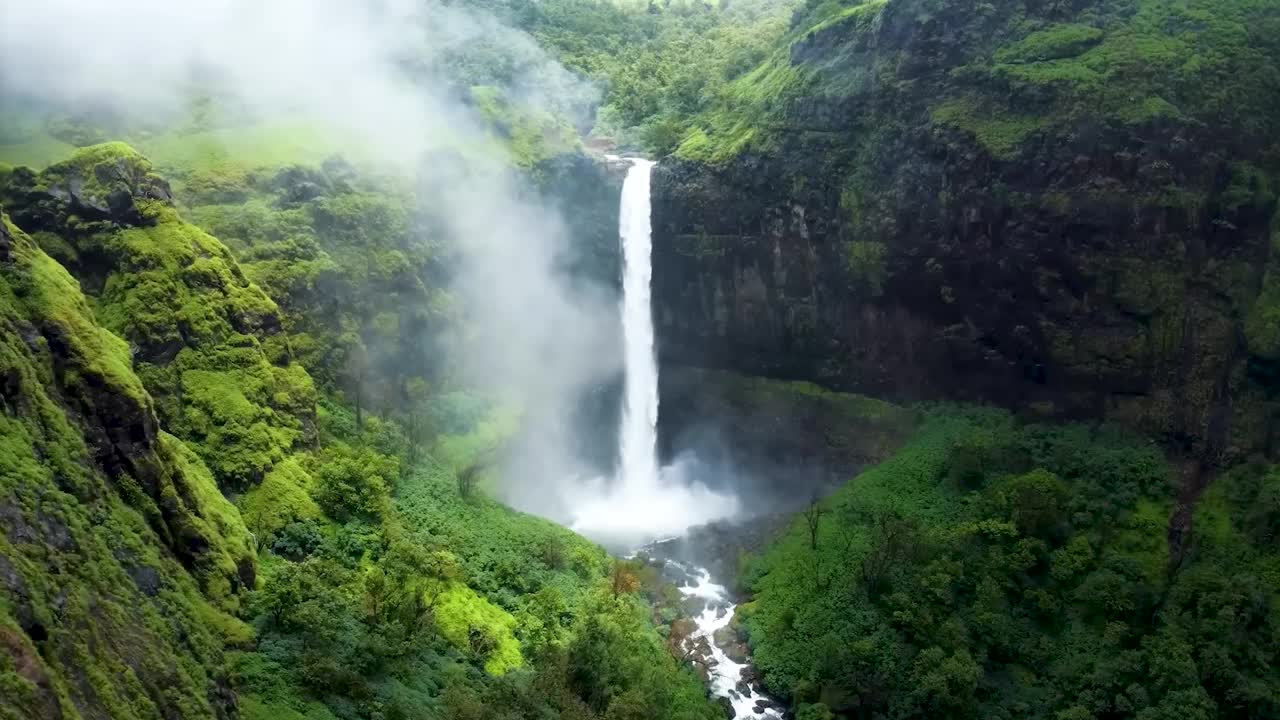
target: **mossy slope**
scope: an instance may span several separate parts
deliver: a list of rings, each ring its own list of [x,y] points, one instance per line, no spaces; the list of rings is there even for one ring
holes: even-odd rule
[[[159,429],[151,401],[131,367],[127,345],[96,323],[76,282],[5,217],[0,225],[0,511],[4,519],[0,551],[0,715],[6,718],[224,718],[234,711],[220,657],[223,639],[208,628],[236,626],[201,594],[200,588],[234,606],[234,594],[253,581],[254,564],[246,531],[199,461]]]
[[[102,322],[130,343],[146,388],[155,397],[159,416],[166,428],[190,444],[225,489],[244,490],[260,481],[274,464],[285,458],[293,448],[313,442],[315,392],[308,374],[294,362],[277,305],[245,276],[227,248],[216,239],[182,220],[172,205],[167,183],[154,174],[147,160],[120,142],[82,148],[71,159],[36,174],[22,168],[10,178],[5,194],[16,203],[15,220],[38,237],[51,238],[63,260],[96,295],[95,311]]]

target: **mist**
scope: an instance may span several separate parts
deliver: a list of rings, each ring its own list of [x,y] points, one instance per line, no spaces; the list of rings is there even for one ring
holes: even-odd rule
[[[684,530],[668,499],[643,512],[646,500],[612,495],[608,473],[581,458],[574,417],[584,393],[619,380],[622,370],[618,291],[610,285],[566,276],[559,263],[571,247],[563,216],[528,188],[501,156],[484,150],[494,142],[454,71],[465,66],[471,80],[502,85],[511,101],[588,127],[599,90],[553,61],[528,35],[482,12],[423,1],[385,0],[380,2],[203,0],[189,3],[129,0],[109,4],[68,0],[0,3],[0,91],[4,97],[161,123],[183,117],[197,96],[211,96],[220,115],[251,120],[286,118],[331,132],[345,150],[379,170],[412,180],[458,258],[450,283],[461,303],[466,332],[450,347],[457,381],[521,409],[521,431],[507,444],[501,467],[501,493],[512,505],[565,522],[591,516],[584,530],[605,533],[615,524],[630,533],[670,534]],[[675,486],[691,483],[683,466],[663,472]],[[679,502],[706,503],[721,497],[695,489]]]

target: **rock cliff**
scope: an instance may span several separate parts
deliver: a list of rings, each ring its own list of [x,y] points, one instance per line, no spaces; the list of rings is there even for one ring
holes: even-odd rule
[[[749,132],[714,116],[654,172],[654,312],[664,361],[814,382],[898,401],[950,399],[999,403],[1035,416],[1107,419],[1131,426],[1211,462],[1273,447],[1277,324],[1273,242],[1275,202],[1265,125],[1246,119],[1253,106],[1280,88],[1250,64],[1276,50],[1252,25],[1275,24],[1277,13],[1231,2],[1216,19],[1150,2],[988,6],[907,1],[862,4],[795,31],[786,52],[762,67],[758,93],[739,114],[755,125]],[[1128,63],[1170,63],[1167,52],[1216,53],[1214,74],[1237,69],[1218,95],[1202,84],[1219,76],[1171,65],[1170,79],[1153,81]],[[1187,34],[1185,22],[1216,35]]]

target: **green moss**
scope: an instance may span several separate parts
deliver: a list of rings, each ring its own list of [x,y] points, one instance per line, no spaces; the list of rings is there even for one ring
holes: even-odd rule
[[[221,677],[220,638],[207,630],[203,620],[212,609],[175,558],[181,556],[212,565],[237,550],[234,513],[208,496],[209,480],[172,458],[164,440],[143,434],[129,438],[129,465],[99,468],[112,423],[146,423],[151,409],[121,342],[95,325],[86,303],[68,274],[3,218],[12,243],[10,258],[0,263],[0,375],[12,379],[11,390],[0,403],[0,506],[8,533],[0,536],[0,556],[9,590],[0,604],[0,712],[3,717],[76,717],[78,713],[129,720],[165,716],[213,719],[221,714],[211,704]],[[176,543],[184,519],[220,545],[207,555]],[[189,498],[166,494],[184,489],[193,493]],[[40,650],[35,653],[32,633],[38,633]],[[172,501],[188,507],[156,507]]]
[[[204,594],[220,607],[233,612],[238,606],[238,592],[242,576],[253,577],[256,548],[238,510],[222,494],[208,469],[185,443],[166,433],[160,435],[160,446],[170,454],[175,463],[177,481],[161,498],[161,502],[181,504],[187,507],[186,526],[180,531],[186,536],[198,539],[209,547],[200,557],[201,567],[196,569]]]
[[[1186,118],[1179,109],[1163,98],[1158,96],[1148,96],[1136,102],[1121,106],[1115,115],[1124,122],[1131,124],[1143,124],[1158,121],[1185,121]]]
[[[321,518],[321,510],[308,493],[312,480],[297,458],[289,458],[274,466],[259,485],[240,497],[237,502],[246,526],[263,542],[290,522]]]
[[[129,347],[121,338],[97,325],[75,279],[61,266],[42,252],[33,251],[34,244],[28,240],[29,246],[22,251],[29,263],[28,275],[19,281],[18,291],[27,298],[27,305],[41,320],[69,329],[67,340],[71,345],[70,351],[84,360],[84,366],[75,370],[77,381],[101,383],[127,395],[140,405],[149,406],[150,402],[132,369]],[[5,219],[6,227],[15,238],[25,238],[24,234]]]
[[[435,618],[442,635],[462,651],[478,656],[487,672],[493,675],[501,675],[524,664],[518,642],[513,634],[516,622],[514,617],[483,599],[464,585],[455,584],[435,599]]]
[[[1280,211],[1272,220],[1272,232],[1268,258],[1264,271],[1261,288],[1244,319],[1244,335],[1250,354],[1270,360],[1280,359]]]
[[[732,159],[748,148],[767,148],[775,139],[770,131],[776,116],[790,101],[801,96],[810,88],[814,76],[810,70],[791,64],[787,50],[779,50],[757,68],[726,85],[721,91],[714,109],[702,115],[684,137],[674,154],[677,158],[713,164],[722,164]]]
[[[1030,63],[1063,59],[1077,56],[1100,42],[1104,34],[1100,29],[1086,25],[1068,23],[1056,25],[1032,33],[1016,42],[998,49],[993,56],[996,61],[1002,63]]]
[[[949,101],[934,108],[931,113],[932,122],[942,126],[954,128],[970,134],[996,158],[1007,160],[1015,158],[1021,145],[1035,133],[1047,127],[1047,120],[1043,117],[1015,115],[1001,109],[984,107],[974,98]]]
[[[838,28],[843,31],[850,26],[854,27],[855,32],[866,28],[877,18],[886,5],[888,0],[866,0],[865,2],[841,9],[809,28],[806,35],[810,37],[832,28]]]
[[[333,715],[325,706],[314,702],[301,702],[301,710],[289,704],[267,702],[253,695],[243,695],[240,703],[243,720],[337,720],[337,716]]]
[[[888,276],[886,264],[887,256],[887,248],[884,243],[875,241],[851,240],[844,244],[845,270],[856,289],[870,296],[878,296],[882,294],[884,284]]]
[[[37,184],[51,186],[84,180],[84,193],[91,196],[129,191],[139,217],[82,228],[69,216],[58,236],[71,245],[71,257],[96,257],[91,273],[103,278],[95,309],[101,321],[130,342],[139,362],[139,374],[156,400],[160,418],[170,430],[189,443],[223,487],[247,488],[303,438],[314,414],[315,390],[306,371],[291,362],[287,342],[274,341],[284,328],[277,305],[258,287],[249,282],[225,245],[180,217],[164,200],[163,181],[153,174],[149,162],[123,143],[109,143],[82,149],[68,162],[51,167],[37,178]],[[117,349],[92,352],[101,364],[128,365],[128,352],[121,343]],[[270,358],[262,346],[270,342]]]
[[[283,459],[298,436],[298,431],[277,422],[279,416],[268,406],[250,399],[246,393],[262,392],[266,388],[246,386],[242,383],[263,380],[251,372],[227,372],[193,369],[182,372],[180,390],[183,400],[183,415],[177,427],[200,448],[202,456],[223,482],[235,487],[250,487],[264,476],[273,465]]]
[[[578,145],[577,133],[570,125],[550,113],[540,109],[511,102],[499,87],[484,85],[471,86],[471,99],[482,118],[499,141],[498,146],[500,152],[505,152],[516,166],[529,169],[544,159],[577,149]]]
[[[144,351],[174,343],[223,343],[244,329],[251,330],[276,322],[277,308],[261,290],[244,279],[226,247],[197,228],[181,221],[171,208],[157,210],[155,225],[118,231],[91,241],[116,258],[119,271],[109,276],[102,297],[103,319],[112,327],[144,347]]]

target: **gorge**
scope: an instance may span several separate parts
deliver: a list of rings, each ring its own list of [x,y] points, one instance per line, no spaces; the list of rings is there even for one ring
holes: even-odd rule
[[[430,0],[223,2],[0,0],[0,720],[640,720],[795,719],[1263,720],[1280,716],[1280,474],[1275,441],[1280,382],[1280,0]]]

